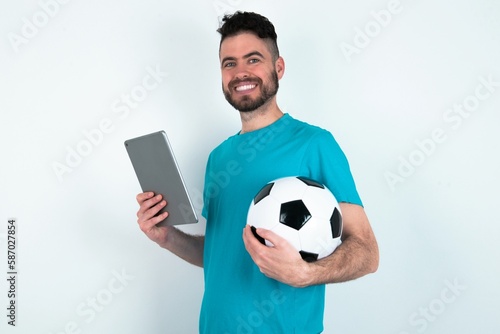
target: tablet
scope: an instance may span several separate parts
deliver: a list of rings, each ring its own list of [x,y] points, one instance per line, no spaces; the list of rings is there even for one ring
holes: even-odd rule
[[[124,141],[124,143],[127,151],[143,192],[147,192],[151,191],[156,194],[161,194],[167,202],[167,206],[161,210],[158,214],[168,210],[169,215],[166,219],[159,223],[159,225],[173,225],[197,223],[198,219],[193,205],[183,179],[166,134],[164,131],[160,131]]]

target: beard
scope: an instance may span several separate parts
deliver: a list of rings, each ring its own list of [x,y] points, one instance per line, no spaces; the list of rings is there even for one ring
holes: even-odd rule
[[[266,103],[272,98],[276,95],[279,87],[279,82],[277,72],[273,71],[269,76],[268,85],[263,85],[263,81],[259,78],[255,78],[235,79],[228,83],[229,90],[226,90],[223,86],[223,92],[226,99],[232,107],[241,112],[250,112],[254,111],[262,106]],[[260,95],[253,99],[249,96],[242,96],[238,101],[233,98],[231,93],[236,85],[243,81],[246,82],[256,83],[260,90]]]

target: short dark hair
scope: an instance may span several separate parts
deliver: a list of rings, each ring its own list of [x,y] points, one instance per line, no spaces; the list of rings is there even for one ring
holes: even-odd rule
[[[247,32],[253,33],[260,38],[266,40],[270,52],[274,60],[278,59],[279,55],[279,50],[277,44],[277,36],[273,24],[265,17],[259,14],[251,12],[244,12],[238,11],[233,14],[227,14],[222,19],[221,26],[217,30],[221,35],[221,39],[220,43],[221,45],[225,38],[234,36],[240,33]]]

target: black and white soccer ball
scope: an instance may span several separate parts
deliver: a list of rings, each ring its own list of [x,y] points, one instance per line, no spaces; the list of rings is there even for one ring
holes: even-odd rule
[[[274,246],[255,233],[255,228],[264,228],[272,231],[289,241],[297,250],[305,261],[312,262],[330,255],[341,244],[342,224],[342,217],[339,205],[333,194],[323,184],[305,177],[298,176],[281,178],[266,184],[257,194],[250,205],[247,218],[247,224],[252,226],[253,233],[262,243],[268,246]]]

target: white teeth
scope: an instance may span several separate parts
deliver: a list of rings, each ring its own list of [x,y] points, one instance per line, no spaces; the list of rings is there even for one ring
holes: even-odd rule
[[[253,89],[256,85],[252,84],[254,85],[245,85],[237,87],[236,86],[236,91],[241,91]]]

